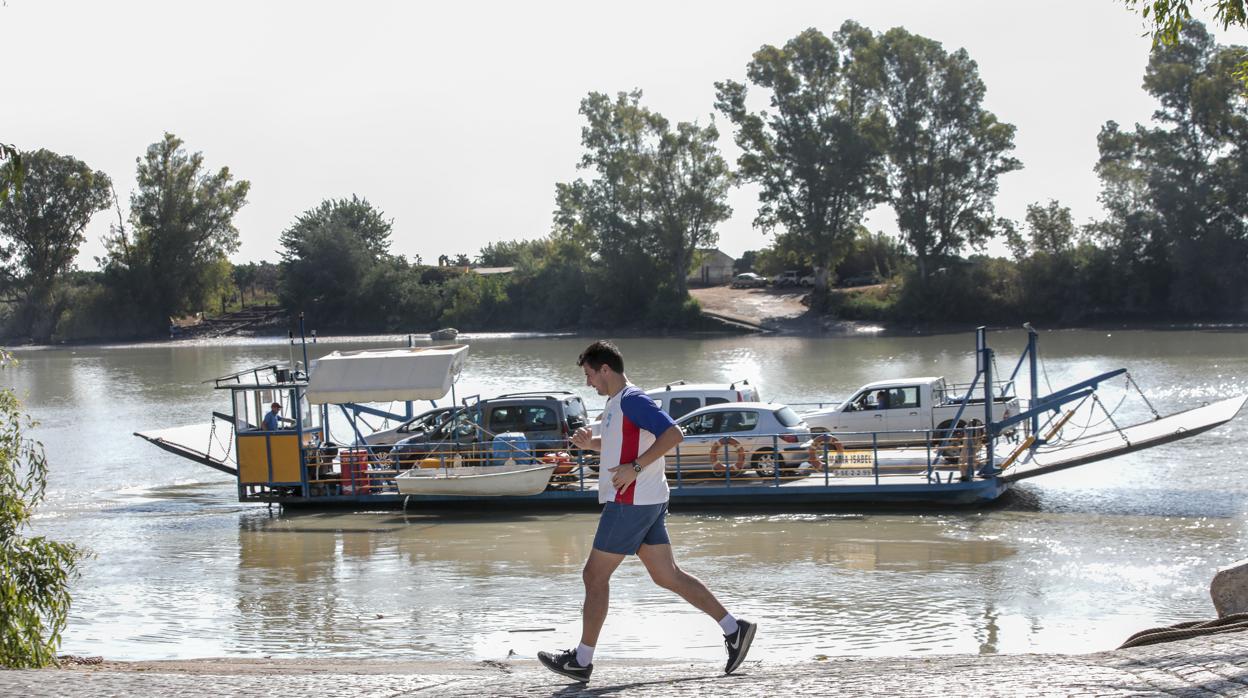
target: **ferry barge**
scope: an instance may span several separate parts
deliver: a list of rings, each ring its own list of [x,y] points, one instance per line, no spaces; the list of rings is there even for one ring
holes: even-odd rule
[[[303,364],[261,366],[212,380],[215,389],[229,395],[230,413],[214,412],[211,424],[135,433],[155,446],[236,477],[239,501],[298,507],[401,507],[408,509],[505,507],[565,508],[597,504],[597,454],[575,452],[566,437],[530,442],[521,434],[478,434],[471,447],[449,450],[406,464],[391,455],[389,446],[369,445],[360,426],[369,417],[401,421],[414,417],[414,402],[451,396],[468,354],[467,344],[334,353],[308,364],[305,343]],[[1065,439],[1063,429],[1081,404],[1104,408],[1095,395],[1098,387],[1123,375],[1134,386],[1125,368],[1107,372],[1045,395],[1038,393],[1036,333],[1029,328],[1029,341],[1008,379],[993,376],[994,358],[984,327],[976,331],[977,372],[958,411],[958,427],[912,434],[904,448],[881,447],[881,434],[854,434],[855,450],[846,449],[834,435],[810,433],[801,465],[764,474],[734,468],[689,447],[693,436],[667,456],[672,501],[765,508],[875,504],[975,506],[996,500],[1017,481],[1194,436],[1232,420],[1248,396],[1231,397],[1193,409],[1129,426],[1119,426],[1109,414],[1107,431]],[[1014,394],[1025,366],[1029,369],[1031,396],[1018,414],[993,415],[993,404]],[[263,429],[265,410],[274,401],[294,410],[274,429]],[[392,413],[372,404],[405,402],[405,413]],[[718,438],[727,453],[732,439]],[[471,399],[458,409],[472,411]]]

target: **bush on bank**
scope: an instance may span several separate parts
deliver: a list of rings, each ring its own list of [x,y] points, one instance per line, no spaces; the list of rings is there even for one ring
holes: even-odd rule
[[[11,389],[0,390],[0,666],[14,668],[38,668],[54,664],[71,603],[70,582],[75,578],[82,551],[73,545],[28,535],[29,524],[35,508],[44,498],[48,465],[41,445],[24,437],[24,430],[35,425],[21,410],[17,397]],[[0,349],[0,371],[13,362],[7,353]]]

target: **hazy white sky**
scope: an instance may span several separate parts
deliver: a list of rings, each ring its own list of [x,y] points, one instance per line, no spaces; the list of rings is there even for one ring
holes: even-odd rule
[[[134,183],[135,159],[166,131],[176,133],[214,169],[224,166],[252,184],[249,202],[235,219],[243,241],[234,261],[278,260],[277,237],[297,215],[326,199],[361,194],[395,221],[392,251],[432,262],[442,253],[475,255],[489,241],[545,236],[550,227],[555,182],[574,180],[581,151],[579,101],[590,91],[644,90],[643,103],[674,121],[711,121],[715,80],[742,79],[748,58],[763,44],[781,44],[810,26],[830,34],[849,18],[879,32],[897,25],[971,53],[988,88],[985,107],[1018,128],[1015,154],[1026,168],[1002,178],[997,213],[1020,220],[1028,203],[1054,198],[1071,207],[1079,223],[1099,215],[1095,136],[1106,119],[1131,124],[1148,119],[1155,105],[1140,87],[1149,45],[1140,19],[1116,0],[934,0],[695,2],[637,0],[627,3],[553,2],[241,2],[4,0],[0,13],[6,69],[0,108],[0,140],[30,151],[41,147],[76,157],[112,176],[124,207]],[[769,241],[752,227],[757,195],[749,188],[733,191],[734,216],[720,228],[720,248],[736,257]],[[93,219],[78,265],[94,269],[113,211]],[[872,230],[895,230],[891,211],[879,208],[867,221]],[[724,154],[735,162],[730,124],[719,118]],[[1220,41],[1244,43],[1234,32]]]

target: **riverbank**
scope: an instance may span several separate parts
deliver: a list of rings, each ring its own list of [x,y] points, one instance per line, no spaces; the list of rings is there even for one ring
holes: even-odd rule
[[[748,660],[736,674],[724,677],[720,663],[601,660],[589,685],[571,684],[527,658],[470,662],[448,661],[349,661],[329,659],[211,659],[180,661],[68,664],[62,669],[0,672],[0,693],[41,698],[128,695],[194,697],[228,695],[327,697],[352,695],[523,696],[821,696],[834,694],[908,696],[1031,696],[1248,695],[1248,632],[1234,632],[1142,647],[1086,654],[950,655],[857,658],[841,657],[789,664]]]
[[[544,332],[525,330],[464,330],[459,337],[466,339],[482,336],[610,336],[614,337],[727,335],[760,333],[810,337],[929,336],[966,333],[985,323],[990,330],[1017,329],[1017,325],[974,322],[931,322],[923,323],[850,320],[810,309],[805,303],[809,289],[772,287],[736,289],[725,286],[690,288],[689,293],[702,309],[701,319],[687,327],[659,329],[625,325],[568,327]],[[105,346],[173,341],[211,342],[215,340],[287,338],[298,322],[271,305],[205,319],[202,323],[181,329],[176,335],[90,340],[66,340],[43,346],[23,337],[0,338],[0,346],[30,348],[45,346]],[[1200,320],[1142,320],[1131,318],[1074,324],[1038,323],[1042,329],[1103,331],[1126,330],[1236,332],[1248,331],[1248,321]],[[308,333],[316,330],[321,338],[386,336],[427,338],[429,332],[326,331],[309,318]],[[841,291],[858,292],[876,287],[862,287]],[[1029,319],[1020,317],[1019,324]]]

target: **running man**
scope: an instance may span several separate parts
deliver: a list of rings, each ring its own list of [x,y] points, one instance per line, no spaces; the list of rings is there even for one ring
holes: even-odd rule
[[[539,652],[538,659],[550,670],[581,682],[588,682],[593,670],[592,659],[609,606],[609,580],[626,556],[637,554],[655,583],[676,593],[692,605],[717,620],[724,635],[728,656],[725,673],[734,672],[747,656],[757,625],[747,620],[734,618],[699,579],[681,570],[675,562],[665,523],[669,493],[665,472],[664,454],[683,440],[681,429],[641,390],[627,381],[619,348],[608,341],[596,341],[577,358],[589,386],[608,398],[602,417],[601,437],[593,437],[590,427],[579,428],[571,438],[575,447],[600,451],[599,502],[604,504],[591,552],[582,573],[585,587],[582,635],[578,647],[560,652]]]

